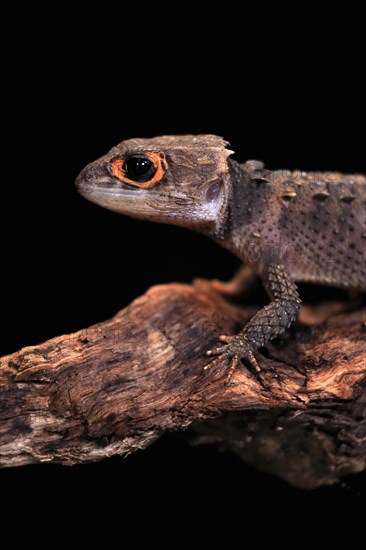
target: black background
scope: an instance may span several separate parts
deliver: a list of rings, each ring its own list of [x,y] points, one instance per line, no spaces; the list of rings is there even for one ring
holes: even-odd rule
[[[327,169],[351,172],[365,172],[364,145],[364,108],[355,55],[359,50],[354,34],[337,43],[337,28],[324,29],[315,19],[306,31],[293,30],[281,23],[270,32],[258,19],[242,21],[235,31],[234,17],[225,22],[218,13],[210,32],[192,17],[179,32],[166,20],[161,34],[155,13],[144,16],[135,11],[128,18],[100,13],[92,24],[70,18],[58,29],[47,24],[35,33],[17,34],[22,44],[21,54],[9,60],[4,113],[11,117],[9,128],[2,130],[9,146],[3,158],[1,235],[2,239],[2,319],[1,355],[61,334],[68,333],[110,317],[152,285],[172,281],[189,282],[195,277],[228,279],[238,265],[237,260],[200,235],[182,229],[131,220],[92,205],[77,195],[73,182],[80,170],[123,138],[164,134],[215,133],[229,139],[239,160],[262,159],[269,168]],[[282,498],[293,506],[357,502],[365,497],[366,475],[350,476],[343,484],[306,493],[243,465],[237,458],[215,448],[190,446],[184,435],[169,435],[147,450],[131,456],[73,468],[45,465],[0,471],[0,483],[11,506],[20,504],[29,510],[36,500],[43,513],[50,514],[49,504],[66,499],[71,516],[79,509],[92,513],[116,510],[109,498],[119,496],[122,506],[129,504],[128,516],[136,513],[146,519],[156,504],[157,495],[162,496],[167,509],[182,511],[185,498],[190,501],[189,523],[203,511],[224,517],[258,499],[263,512],[271,513]],[[249,23],[259,31],[246,38],[245,28]],[[306,290],[308,298],[317,301],[319,294]],[[268,44],[261,53],[256,45],[265,39]],[[242,505],[231,504],[238,497]]]

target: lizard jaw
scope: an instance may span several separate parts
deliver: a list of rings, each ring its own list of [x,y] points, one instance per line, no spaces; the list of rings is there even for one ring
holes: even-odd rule
[[[220,217],[220,213],[225,205],[225,195],[223,186],[215,184],[208,187],[202,196],[201,200],[195,200],[176,188],[170,188],[168,193],[162,193],[160,189],[143,189],[127,185],[106,174],[107,173],[97,164],[83,170],[76,180],[76,186],[79,193],[88,200],[109,210],[134,218],[182,226],[210,233],[215,232],[217,221]]]
[[[104,188],[100,189],[82,180],[77,182],[77,188],[79,193],[85,198],[91,202],[112,211],[132,217],[145,218],[152,215],[153,211],[149,212],[147,201],[148,195],[148,191],[143,189],[111,189]],[[109,183],[106,178],[105,184]]]

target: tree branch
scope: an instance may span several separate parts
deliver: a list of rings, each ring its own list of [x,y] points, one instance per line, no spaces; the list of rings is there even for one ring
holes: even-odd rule
[[[216,344],[218,335],[235,333],[254,313],[253,308],[239,308],[229,304],[213,290],[185,285],[172,284],[153,288],[112,319],[71,335],[57,337],[38,346],[25,348],[0,360],[0,466],[13,466],[41,462],[72,464],[98,460],[116,454],[122,455],[147,446],[166,431],[185,428],[194,423],[202,441],[222,441],[246,460],[299,486],[310,487],[333,482],[345,474],[366,469],[366,409],[365,310],[334,313],[322,325],[312,325],[309,311],[305,323],[299,324],[291,337],[267,346],[259,362],[266,365],[259,377],[244,365],[237,370],[230,385],[224,386],[224,373],[220,369],[204,372],[203,367],[207,362],[205,351]],[[319,310],[313,313],[314,320],[319,320]]]

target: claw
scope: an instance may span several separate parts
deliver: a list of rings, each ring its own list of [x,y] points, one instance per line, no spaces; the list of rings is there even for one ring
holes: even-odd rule
[[[211,368],[216,366],[219,362],[221,358],[220,357],[216,357],[206,365],[205,366],[203,370],[206,370],[211,369]]]
[[[247,354],[247,358],[251,365],[255,370],[257,373],[261,372],[261,369],[252,351],[249,351]]]
[[[225,383],[225,385],[228,385],[240,361],[240,355],[234,355],[230,363],[229,369],[228,369],[226,378]]]

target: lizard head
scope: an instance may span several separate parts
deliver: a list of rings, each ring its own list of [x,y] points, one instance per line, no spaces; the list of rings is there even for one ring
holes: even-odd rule
[[[222,138],[212,135],[188,136],[165,136],[147,139],[130,139],[119,144],[103,157],[88,165],[79,175],[76,182],[78,190],[84,197],[101,206],[132,217],[185,226],[201,230],[215,231],[216,225],[227,203],[229,174],[228,157],[232,152],[225,148],[227,144]]]

